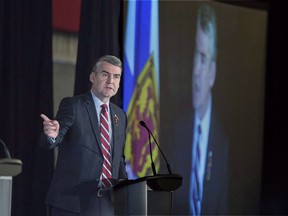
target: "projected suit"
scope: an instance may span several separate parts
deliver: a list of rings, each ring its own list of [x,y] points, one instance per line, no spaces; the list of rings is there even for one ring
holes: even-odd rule
[[[102,198],[96,194],[84,194],[80,199],[76,196],[67,195],[67,190],[72,188],[82,182],[89,180],[95,180],[95,188],[101,187],[98,181],[102,173],[103,158],[100,140],[99,115],[100,106],[104,103],[109,106],[108,112],[110,116],[110,121],[112,132],[110,145],[111,149],[112,179],[126,179],[125,159],[123,153],[126,134],[126,114],[118,107],[109,101],[110,97],[116,94],[119,86],[121,71],[121,62],[110,56],[104,56],[96,64],[90,76],[90,80],[92,84],[91,92],[83,95],[62,99],[55,120],[50,120],[45,115],[41,115],[44,120],[44,131],[45,133],[43,145],[50,149],[59,146],[57,163],[51,185],[46,198],[46,204],[52,207],[51,212],[52,216],[56,215],[83,215],[87,216],[98,215],[113,215],[113,208],[111,200],[111,194],[109,190],[102,193]]]
[[[224,132],[218,122],[212,110],[211,116],[208,146],[206,154],[206,159],[205,172],[203,186],[202,211],[201,215],[222,215],[228,213],[229,209],[229,199],[228,195],[229,173],[228,169],[229,165],[228,152],[228,141]],[[191,115],[184,116],[176,123],[178,127],[175,130],[175,138],[176,136],[175,144],[177,147],[174,152],[173,165],[173,171],[182,175],[183,177],[183,184],[174,194],[174,213],[177,215],[187,215],[191,214],[190,207],[190,188],[192,164],[193,157],[191,157],[193,136],[193,126],[194,118],[191,112]]]
[[[215,111],[212,106],[212,89],[214,85],[216,77],[217,41],[217,28],[215,11],[209,5],[205,4],[198,9],[196,36],[195,34],[195,47],[192,78],[192,98],[193,110],[190,115],[178,123],[175,136],[177,145],[176,161],[178,161],[176,168],[184,178],[182,187],[175,195],[175,214],[183,214],[200,215],[210,214],[214,215],[219,214],[227,214],[228,204],[228,162],[228,144],[224,133],[217,122],[215,115]],[[185,166],[179,162],[182,158],[188,159],[188,163],[185,162]]]

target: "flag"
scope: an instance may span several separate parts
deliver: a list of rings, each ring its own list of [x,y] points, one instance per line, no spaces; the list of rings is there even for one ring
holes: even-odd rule
[[[159,136],[160,121],[159,86],[159,62],[158,5],[158,1],[128,1],[128,7],[124,51],[123,96],[123,107],[127,114],[128,120],[125,153],[127,168],[128,178],[133,179],[139,177],[147,176],[152,174],[151,162],[149,146],[149,137],[146,129],[139,125],[139,121],[143,120],[147,124],[157,141]],[[159,151],[153,139],[151,141],[153,159],[157,172],[160,167]]]

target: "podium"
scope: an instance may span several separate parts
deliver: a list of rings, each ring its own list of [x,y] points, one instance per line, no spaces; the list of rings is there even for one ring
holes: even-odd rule
[[[6,158],[0,160],[0,215],[3,216],[9,216],[11,215],[11,211],[12,191],[12,178],[22,172],[22,163],[21,161],[17,159]]]
[[[177,190],[182,184],[182,176],[175,174],[169,174],[165,175],[158,175],[145,177],[134,180],[125,180],[121,182],[114,186],[114,211],[115,215],[172,215],[173,211],[173,191]]]
[[[114,215],[171,215],[173,210],[173,205],[172,201],[173,191],[177,190],[182,184],[182,176],[175,174],[164,174],[162,175],[158,175],[145,177],[133,180],[124,180],[120,181],[116,179],[112,179],[111,181],[114,186],[107,189],[103,189],[102,191],[113,191],[114,197],[113,206],[114,204]],[[86,205],[89,200],[89,196],[99,196],[100,188],[98,187],[99,183],[99,179],[87,179],[69,189],[65,190],[63,194],[69,196],[78,196],[80,200],[81,209],[85,209]]]

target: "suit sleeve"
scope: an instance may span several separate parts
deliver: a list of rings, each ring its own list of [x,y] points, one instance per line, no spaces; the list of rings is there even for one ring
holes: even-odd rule
[[[58,146],[62,141],[66,134],[72,126],[74,122],[75,116],[75,106],[74,106],[72,98],[64,98],[61,102],[59,106],[59,109],[55,118],[59,123],[60,125],[59,133],[54,142],[50,139],[43,133],[42,132],[41,138],[40,145],[46,148],[51,149],[52,149]]]

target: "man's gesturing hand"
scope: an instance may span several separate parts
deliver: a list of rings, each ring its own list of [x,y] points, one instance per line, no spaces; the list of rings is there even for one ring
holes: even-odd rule
[[[40,115],[43,120],[43,129],[45,134],[50,137],[55,139],[57,137],[59,130],[60,126],[58,121],[49,119],[46,115],[42,114]]]

